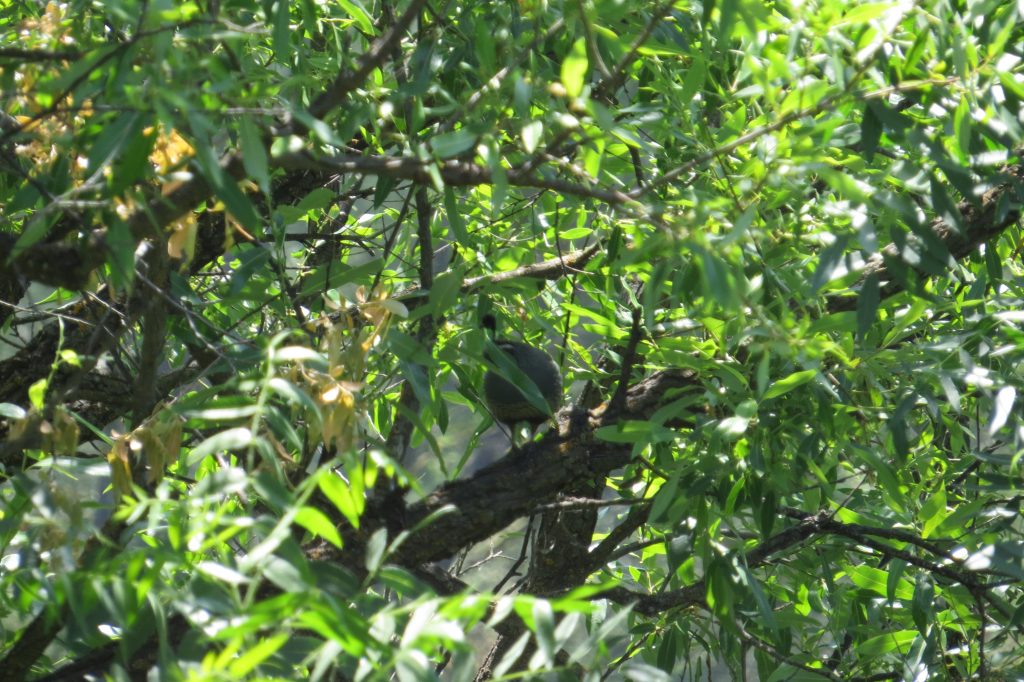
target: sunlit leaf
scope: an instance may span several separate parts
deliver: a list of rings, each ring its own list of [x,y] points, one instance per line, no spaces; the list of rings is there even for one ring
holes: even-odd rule
[[[316,508],[308,506],[304,506],[298,510],[295,516],[295,521],[307,530],[314,535],[326,539],[340,549],[343,545],[342,538],[333,524],[325,514]]]
[[[574,42],[570,51],[562,61],[561,70],[561,81],[565,88],[568,97],[574,99],[582,95],[584,81],[589,69],[589,63],[586,48],[585,38],[579,38]]]
[[[1010,414],[1016,398],[1016,389],[1011,386],[1005,386],[999,390],[995,398],[992,415],[989,421],[988,430],[989,435],[993,435],[997,432],[1005,425]]]
[[[772,383],[761,399],[768,400],[781,396],[810,381],[818,374],[817,370],[802,370],[793,373],[783,378]]]

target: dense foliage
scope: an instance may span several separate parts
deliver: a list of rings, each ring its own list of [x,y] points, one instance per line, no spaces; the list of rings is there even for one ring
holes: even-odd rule
[[[596,0],[458,3],[452,0],[108,0],[0,4],[0,680],[101,678],[406,680],[499,678],[848,680],[1017,679],[1024,675],[1024,546],[1022,508],[1024,285],[1022,4],[990,0],[904,2]],[[534,441],[498,430],[480,398],[490,312],[507,336],[548,350],[565,375],[566,405]]]

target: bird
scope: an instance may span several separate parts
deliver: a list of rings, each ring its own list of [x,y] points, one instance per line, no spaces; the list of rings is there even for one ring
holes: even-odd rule
[[[493,315],[487,314],[482,317],[482,325],[488,331],[492,342],[483,355],[492,367],[484,375],[483,390],[484,402],[493,417],[514,432],[517,425],[527,423],[531,428],[531,434],[557,410],[562,401],[562,377],[558,366],[546,352],[529,344],[496,338],[496,321]]]

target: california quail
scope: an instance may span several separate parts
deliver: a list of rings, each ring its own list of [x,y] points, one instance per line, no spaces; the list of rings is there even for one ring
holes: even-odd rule
[[[485,358],[496,368],[485,373],[483,388],[484,400],[493,417],[513,430],[517,424],[526,422],[534,429],[549,418],[560,405],[562,398],[562,378],[557,364],[543,351],[528,344],[494,338],[496,323],[492,315],[486,314],[481,321],[494,339],[493,347],[485,351]],[[541,409],[545,403],[548,409]]]

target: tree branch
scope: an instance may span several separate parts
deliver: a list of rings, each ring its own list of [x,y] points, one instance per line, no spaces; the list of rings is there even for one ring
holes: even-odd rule
[[[307,151],[282,154],[272,161],[276,166],[288,169],[327,169],[343,173],[359,173],[388,176],[393,178],[411,180],[418,183],[428,184],[432,181],[427,169],[432,162],[425,162],[416,157],[406,156],[356,156],[352,155],[314,156]],[[507,182],[512,186],[548,190],[579,197],[595,199],[613,206],[642,206],[624,192],[585,186],[557,178],[542,177],[522,168],[512,168],[507,171]],[[445,185],[462,187],[489,184],[493,181],[491,170],[480,165],[467,161],[449,160],[435,163]]]
[[[341,104],[350,92],[361,85],[373,69],[379,67],[426,4],[426,0],[413,0],[396,22],[381,35],[360,58],[357,67],[353,70],[340,72],[328,89],[321,94],[309,108],[309,113],[316,118],[322,118],[329,112]]]
[[[959,202],[958,209],[964,219],[962,230],[945,222],[942,218],[935,218],[927,228],[944,244],[953,258],[960,259],[967,257],[981,244],[997,237],[1020,219],[1020,207],[1024,200],[1021,194],[1024,183],[1024,161],[1003,167],[999,173],[1003,178],[1002,182],[990,189],[976,202],[966,200]],[[890,263],[903,261],[900,248],[895,244],[890,244],[869,259],[859,273],[859,280],[862,281],[873,275],[880,281],[890,280],[881,288],[880,295],[884,299],[902,291],[905,285],[899,281],[892,280]],[[829,301],[828,312],[833,313],[857,309],[859,291],[853,290],[847,295]]]

